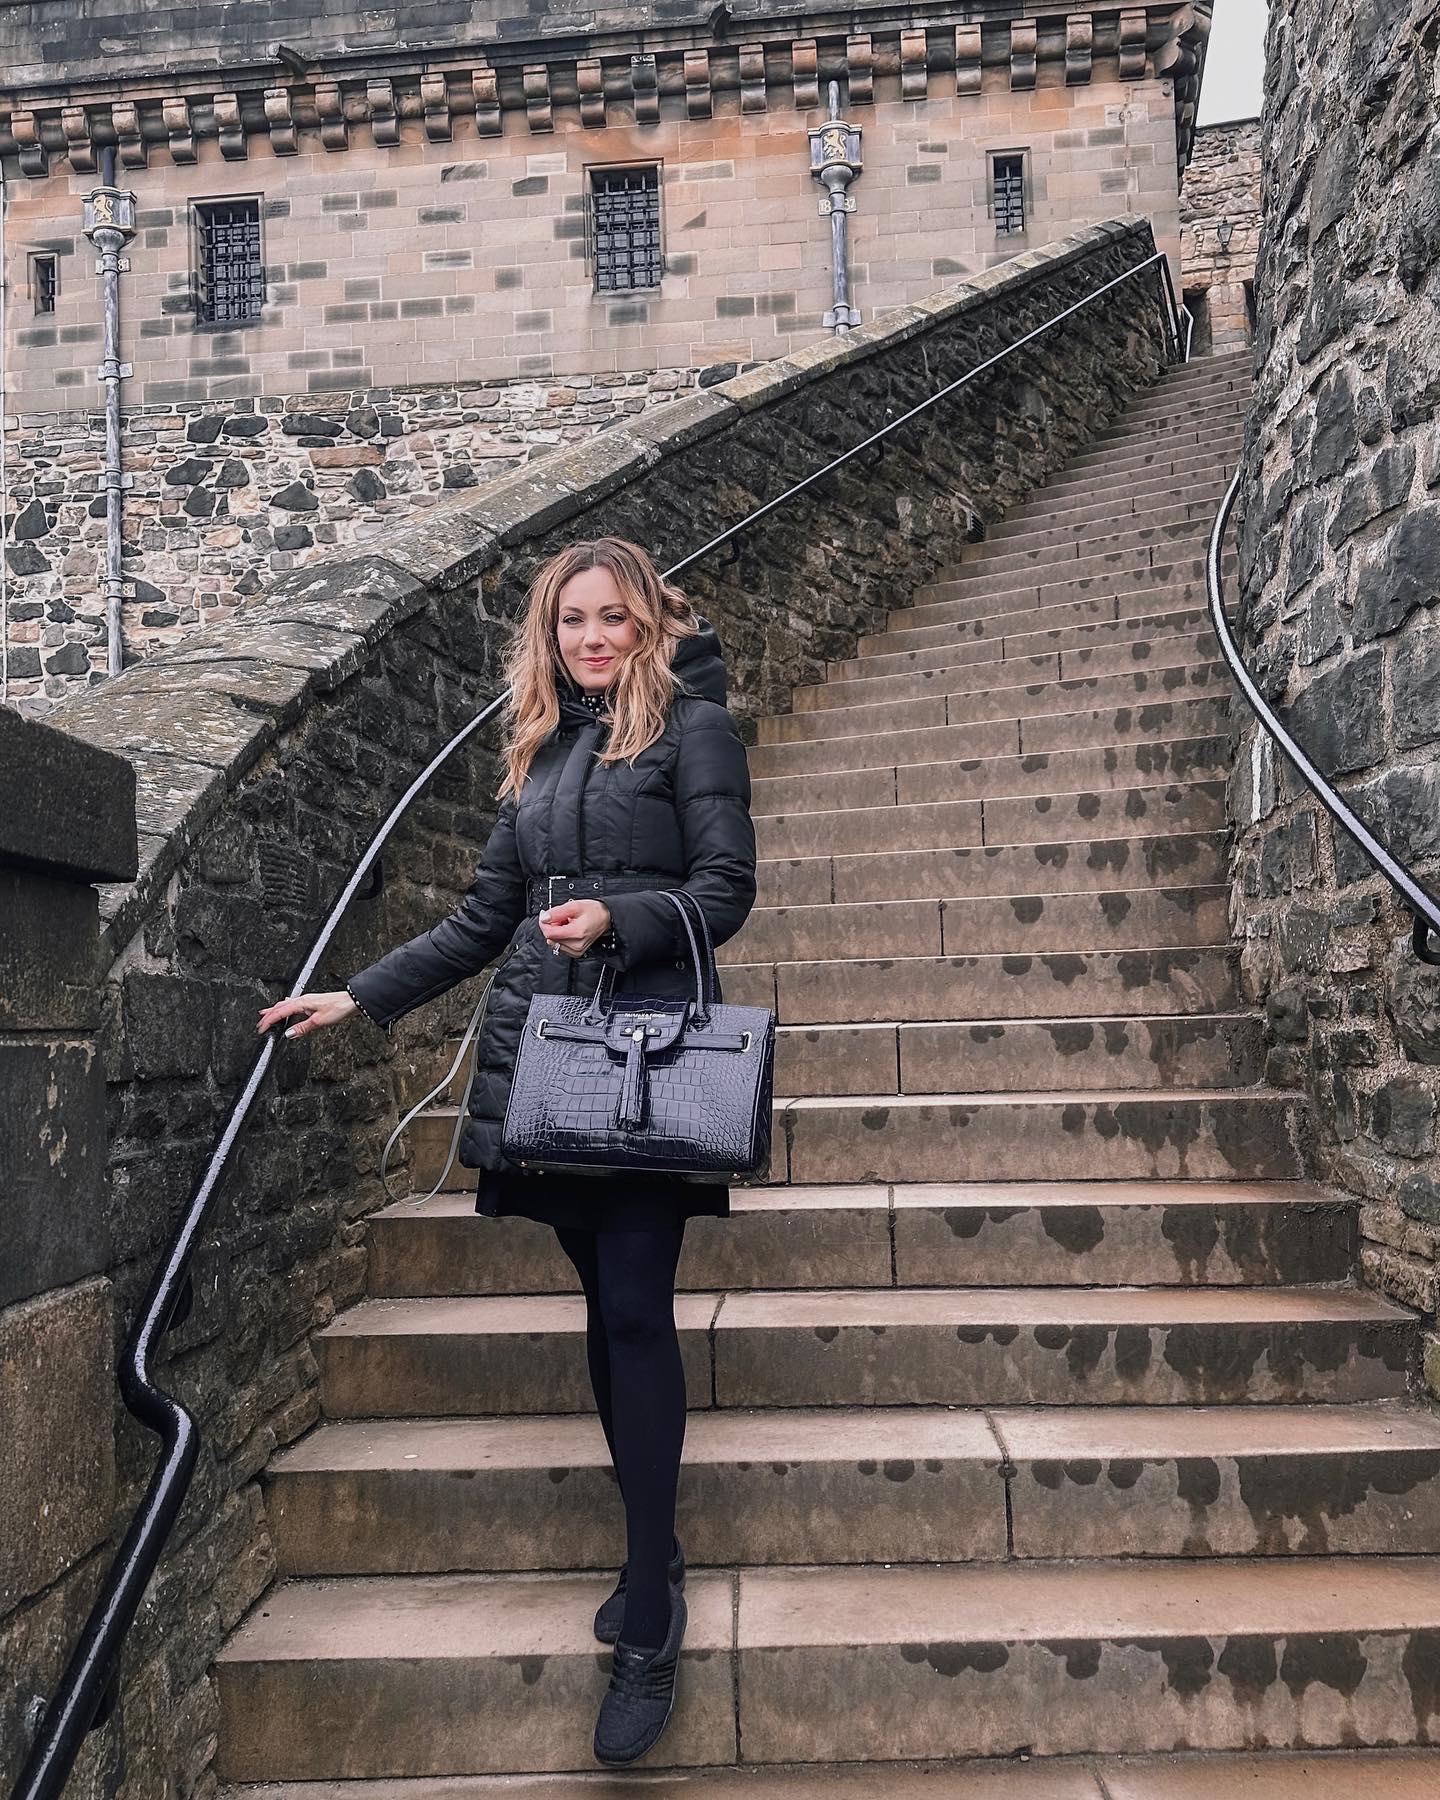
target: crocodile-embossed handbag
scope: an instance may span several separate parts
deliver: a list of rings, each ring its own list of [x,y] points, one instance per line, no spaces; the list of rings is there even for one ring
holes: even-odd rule
[[[775,1017],[769,1009],[721,1004],[713,944],[703,910],[689,892],[659,889],[678,907],[697,972],[695,999],[612,993],[614,969],[605,965],[592,997],[533,994],[517,1057],[500,1141],[503,1154],[521,1168],[599,1175],[636,1171],[669,1172],[689,1181],[716,1183],[765,1174],[770,1153]],[[699,918],[705,946],[703,958],[690,921],[690,906]]]

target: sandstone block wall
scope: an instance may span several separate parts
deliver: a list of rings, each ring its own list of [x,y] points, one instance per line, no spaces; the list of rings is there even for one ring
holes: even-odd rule
[[[1261,128],[1259,119],[1210,126],[1197,131],[1180,196],[1182,282],[1186,297],[1198,319],[1194,353],[1222,354],[1245,347],[1253,338],[1253,292],[1261,206]],[[1221,245],[1218,228],[1227,219],[1233,229],[1228,245]]]
[[[441,740],[497,691],[499,654],[538,561],[574,538],[615,532],[649,545],[666,568],[902,411],[1154,249],[1145,226],[1104,225],[944,291],[850,336],[768,364],[496,481],[388,537],[382,550],[336,557],[273,583],[249,617],[221,623],[56,709],[63,728],[134,767],[140,835],[137,879],[101,890],[105,937],[94,988],[109,1090],[105,1271],[118,1335],[126,1330],[255,1051],[254,1017],[285,986],[367,836]],[[227,1632],[264,1591],[275,1567],[259,1476],[271,1452],[312,1425],[319,1404],[310,1334],[363,1291],[363,1219],[382,1202],[377,1153],[402,1104],[418,1096],[445,1033],[470,1001],[468,984],[384,1034],[364,1025],[282,1046],[197,1253],[195,1311],[167,1341],[158,1371],[199,1417],[204,1443],[197,1481],[124,1657],[122,1706],[92,1740],[70,1791],[80,1800],[213,1796],[214,1695],[206,1670]],[[972,387],[917,417],[875,467],[840,469],[742,537],[733,562],[713,552],[675,577],[714,623],[727,652],[733,707],[741,721],[788,706],[792,684],[813,681],[955,554],[970,506],[997,519],[1158,374],[1165,354],[1159,309],[1123,287]],[[335,985],[376,952],[444,916],[465,886],[494,812],[494,730],[441,776],[387,856],[384,892],[359,902],[314,985]],[[9,1690],[40,1692],[75,1614],[66,1612],[45,1644],[22,1632],[8,1643],[0,1728],[0,1786],[14,1777],[33,1726]],[[117,1436],[114,1521],[127,1519],[153,1464],[153,1439],[128,1421]]]
[[[1440,381],[1440,96],[1437,92],[1440,15],[1422,0],[1343,0],[1322,9],[1280,0],[1272,5],[1264,122],[1264,219],[1258,263],[1258,382],[1244,465],[1241,597],[1248,663],[1311,756],[1376,834],[1436,889],[1440,884],[1440,457],[1435,421]],[[1365,1276],[1434,1319],[1440,1186],[1435,1117],[1440,1089],[1440,971],[1417,963],[1408,946],[1410,920],[1368,861],[1303,790],[1292,769],[1252,724],[1230,790],[1238,832],[1234,913],[1250,993],[1267,1007],[1270,1078],[1312,1096],[1314,1171],[1364,1197]],[[1440,1341],[1430,1337],[1429,1383],[1440,1394]]]

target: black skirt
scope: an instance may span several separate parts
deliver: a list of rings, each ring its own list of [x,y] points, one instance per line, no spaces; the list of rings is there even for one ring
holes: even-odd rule
[[[566,1175],[550,1171],[518,1172],[480,1172],[475,1211],[490,1217],[520,1216],[561,1229],[612,1231],[679,1228],[690,1216],[730,1217],[729,1187],[725,1184],[693,1183],[666,1174],[644,1173],[610,1176]]]

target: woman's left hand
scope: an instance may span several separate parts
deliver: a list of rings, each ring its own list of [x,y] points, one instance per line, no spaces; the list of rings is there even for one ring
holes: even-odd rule
[[[584,955],[593,943],[609,929],[611,918],[610,911],[604,903],[594,899],[578,898],[559,903],[538,914],[540,929],[553,949],[576,958]]]

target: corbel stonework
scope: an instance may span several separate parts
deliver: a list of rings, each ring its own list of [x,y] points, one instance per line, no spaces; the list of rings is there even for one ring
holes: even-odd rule
[[[522,84],[525,101],[528,128],[533,133],[551,132],[554,128],[548,63],[525,63],[522,73]]]
[[[177,164],[194,164],[198,159],[191,105],[186,97],[171,97],[163,100],[161,109],[170,157]]]
[[[471,82],[474,114],[478,133],[482,136],[497,136],[503,133],[503,119],[498,87],[498,74],[493,67],[487,65],[473,69],[471,76]]]
[[[850,105],[867,105],[874,103],[873,82],[874,49],[871,34],[849,34],[846,45],[847,99]]]
[[[606,110],[603,81],[603,67],[599,57],[588,57],[577,60],[576,79],[582,127],[598,129],[606,126]]]
[[[1021,91],[1033,89],[1036,83],[1038,25],[1034,17],[1012,21],[1010,28],[1010,85],[1012,89]]]
[[[82,173],[94,172],[97,166],[96,152],[90,134],[88,115],[83,107],[67,107],[62,110],[61,121],[66,140],[66,155],[73,169]]]
[[[120,163],[127,168],[145,168],[147,164],[147,147],[142,135],[137,104],[126,101],[117,101],[112,108],[112,117],[117,139]]]
[[[686,116],[692,120],[712,117],[712,99],[709,54],[707,50],[685,50],[683,64],[686,107]]]
[[[982,90],[983,67],[982,62],[982,26],[976,23],[955,26],[955,51],[956,93],[963,95],[979,95]]]
[[[1127,80],[1143,78],[1146,72],[1147,13],[1143,7],[1123,10],[1120,16],[1118,40],[1119,70],[1120,77]]]
[[[928,92],[927,63],[927,36],[923,27],[906,27],[900,32],[901,98],[907,100],[925,100]]]
[[[446,78],[444,74],[434,72],[421,75],[420,88],[424,125],[427,141],[434,143],[450,141],[451,133],[451,121]]]
[[[41,140],[38,121],[33,111],[16,112],[11,116],[10,127],[18,149],[21,170],[24,174],[43,177],[48,174],[49,166],[48,154]]]
[[[818,63],[817,39],[794,40],[791,46],[791,59],[793,102],[798,111],[812,109],[819,106]]]
[[[375,142],[378,146],[393,147],[401,142],[400,120],[397,116],[393,84],[389,78],[371,78],[366,82],[366,97]]]
[[[233,92],[213,95],[213,105],[221,154],[228,160],[244,160],[249,152],[238,94]]]
[[[269,136],[273,153],[278,156],[294,155],[298,150],[297,132],[293,114],[291,92],[286,88],[273,88],[265,91],[263,102],[265,115],[269,126]]]
[[[345,151],[348,147],[348,123],[338,82],[320,81],[315,84],[314,103],[320,123],[321,142],[327,151]]]
[[[371,120],[377,146],[402,144],[402,120],[422,120],[431,144],[450,138],[454,115],[473,105],[476,131],[483,137],[503,136],[505,111],[523,107],[530,132],[554,131],[554,106],[576,107],[586,129],[605,129],[610,98],[632,102],[636,125],[658,124],[662,91],[673,105],[683,92],[687,118],[711,118],[717,94],[737,94],[741,113],[765,112],[772,100],[805,112],[817,107],[829,78],[842,79],[851,105],[874,104],[874,73],[898,74],[901,98],[915,102],[927,97],[929,68],[951,66],[951,43],[902,12],[885,32],[836,31],[797,40],[771,35],[712,50],[676,47],[622,56],[546,56],[538,43],[533,62],[494,67],[484,60],[420,72],[397,61],[392,76],[312,74],[308,82],[222,93],[157,91],[152,82],[140,98],[86,99],[85,90],[0,115],[0,150],[17,156],[23,174],[44,175],[58,156],[88,174],[99,161],[95,143],[115,141],[126,169],[145,168],[150,143],[164,145],[177,165],[199,161],[202,138],[215,139],[227,160],[244,156],[251,132],[268,132],[274,155],[295,155],[306,132],[317,129],[327,152],[349,148],[349,124]],[[1182,166],[1188,160],[1210,16],[1206,5],[1152,0],[1150,6],[1135,4],[951,25],[956,95],[981,95],[986,65],[1020,91],[1035,87],[1041,60],[1052,70],[1063,64],[1067,87],[1091,81],[1097,55],[1129,82],[1151,74],[1174,82],[1177,151]]]
[[[740,109],[742,113],[764,112],[768,110],[768,99],[766,81],[765,44],[752,43],[739,46]]]
[[[636,125],[654,125],[659,123],[658,71],[655,56],[650,53],[635,53],[630,56],[630,80]]]
[[[1093,19],[1090,13],[1073,13],[1068,16],[1066,26],[1066,84],[1073,85],[1088,83],[1092,76],[1093,54]]]

